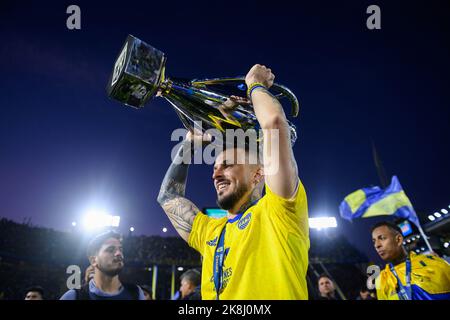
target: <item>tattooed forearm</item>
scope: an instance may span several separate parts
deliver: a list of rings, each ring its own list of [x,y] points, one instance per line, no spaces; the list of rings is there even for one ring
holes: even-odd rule
[[[168,216],[173,225],[182,238],[187,241],[190,233],[195,215],[197,214],[199,210],[192,202],[185,198],[185,191],[187,178],[188,174],[189,164],[181,161],[183,154],[183,145],[178,151],[176,157],[169,168],[163,180],[158,198],[159,203]],[[185,152],[188,149],[184,149]]]
[[[192,202],[184,198],[180,197],[175,197],[175,198],[168,200],[162,204],[162,207],[168,216],[174,226],[183,239],[187,240],[191,231],[193,222],[195,217],[199,210]]]

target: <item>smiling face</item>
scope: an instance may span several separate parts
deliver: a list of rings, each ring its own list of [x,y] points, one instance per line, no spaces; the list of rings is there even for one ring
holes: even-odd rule
[[[387,262],[391,262],[395,260],[402,252],[403,248],[402,243],[403,243],[403,239],[402,235],[387,226],[383,225],[373,230],[372,235],[372,239],[375,249],[379,255],[383,260]]]
[[[95,268],[99,270],[103,273],[111,277],[118,275],[124,267],[123,256],[123,251],[121,242],[115,238],[108,238],[102,245],[98,251],[96,256],[91,257],[91,263]]]
[[[220,153],[216,159],[212,178],[213,178],[217,196],[217,203],[222,209],[229,210],[239,208],[243,201],[249,197],[253,190],[262,178],[260,165],[254,164],[241,164],[245,161],[237,161],[239,160],[248,158],[248,155],[244,149],[238,148],[233,149],[227,149]]]

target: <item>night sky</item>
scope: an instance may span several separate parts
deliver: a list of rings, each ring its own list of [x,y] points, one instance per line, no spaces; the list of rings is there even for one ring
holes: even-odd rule
[[[380,183],[372,158],[371,141],[375,143],[388,175],[396,174],[417,211],[427,214],[449,204],[450,108],[450,7],[447,1],[421,1],[419,5],[405,1],[311,1],[294,4],[290,1],[179,1],[136,1],[112,3],[87,1],[29,4],[23,2],[1,1],[0,13],[0,216],[20,222],[29,216],[33,224],[68,231],[72,221],[79,221],[87,207],[102,207],[122,217],[123,231],[134,225],[137,234],[162,235],[162,227],[168,227],[168,236],[176,234],[156,200],[162,179],[170,162],[170,151],[176,143],[170,141],[171,131],[182,126],[168,102],[155,98],[141,111],[125,107],[107,97],[105,89],[117,55],[128,34],[132,34],[164,52],[168,57],[166,73],[175,77],[204,78],[244,75],[254,63],[268,65],[276,75],[276,81],[289,87],[301,102],[300,117],[294,120],[300,133],[294,149],[300,176],[307,191],[310,217],[329,215],[339,217],[338,205],[347,194],[359,188]],[[211,178],[212,166],[196,165],[191,168],[187,194],[199,207],[215,206],[215,193]],[[374,256],[368,231],[376,219],[350,223],[339,219],[337,232],[342,232],[356,246],[370,256]],[[366,9],[371,3],[381,6],[381,30],[368,30]],[[73,3],[81,7],[81,30],[68,30],[66,8]]]

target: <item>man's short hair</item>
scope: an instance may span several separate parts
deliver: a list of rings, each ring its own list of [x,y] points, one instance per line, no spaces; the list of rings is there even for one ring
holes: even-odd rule
[[[122,238],[120,234],[112,230],[96,235],[93,238],[90,242],[87,249],[87,254],[88,258],[92,256],[96,256],[101,247],[105,241],[111,238],[114,238],[122,242]]]
[[[319,281],[323,278],[326,278],[330,280],[332,282],[334,281],[325,273],[321,273],[323,274],[320,274],[318,279],[317,282],[321,282]]]
[[[196,287],[200,285],[201,283],[201,274],[198,270],[194,269],[189,269],[180,276],[180,279],[181,281],[185,280],[190,282]]]
[[[366,284],[362,285],[361,284],[360,291],[360,292],[364,293],[365,292],[370,292],[368,293],[372,292],[367,288]]]
[[[400,233],[398,234],[403,235],[401,230],[399,226],[396,224],[392,222],[388,221],[381,221],[372,226],[371,231],[372,234],[374,230],[380,227],[385,226],[395,233]]]
[[[42,296],[40,297],[44,298],[44,289],[40,286],[34,286],[27,288],[25,292],[25,296],[26,295],[30,292],[37,292]]]

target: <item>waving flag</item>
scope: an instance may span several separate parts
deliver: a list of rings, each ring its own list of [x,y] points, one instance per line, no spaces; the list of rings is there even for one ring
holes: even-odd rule
[[[393,176],[390,184],[387,188],[382,189],[378,186],[360,189],[348,195],[342,202],[339,207],[340,213],[342,218],[349,220],[356,218],[365,218],[383,215],[392,215],[401,218],[408,219],[420,228],[420,224],[416,214],[410,201],[404,192],[397,177]]]

